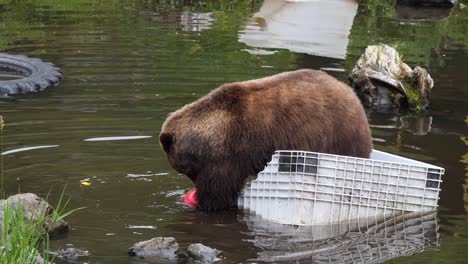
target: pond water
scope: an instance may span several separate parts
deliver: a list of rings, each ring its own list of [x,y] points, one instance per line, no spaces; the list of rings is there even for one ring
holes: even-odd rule
[[[70,200],[69,208],[87,207],[67,218],[73,228],[70,232],[54,239],[51,246],[55,249],[71,246],[92,251],[88,263],[160,263],[128,257],[126,251],[133,243],[157,236],[174,236],[183,248],[195,241],[224,251],[223,263],[291,262],[301,258],[301,263],[342,263],[351,259],[358,263],[388,262],[465,262],[468,243],[468,154],[467,149],[468,103],[468,8],[422,14],[393,6],[395,1],[368,1],[361,4],[345,3],[350,13],[334,5],[323,6],[323,13],[347,21],[341,29],[338,22],[329,27],[300,18],[294,21],[294,10],[283,13],[278,1],[158,1],[82,0],[64,1],[44,0],[0,1],[0,51],[39,57],[56,64],[63,70],[65,78],[60,86],[35,94],[25,95],[0,101],[0,112],[6,122],[3,134],[4,187],[7,193],[33,192],[45,197],[50,191],[50,201],[55,204],[63,189]],[[279,226],[266,224],[235,212],[204,214],[180,204],[180,197],[194,186],[188,179],[171,168],[158,144],[157,136],[167,114],[204,95],[222,83],[252,79],[301,68],[323,69],[342,81],[347,81],[347,73],[368,44],[382,43],[397,44],[408,64],[427,67],[435,81],[430,112],[423,115],[403,115],[368,111],[375,148],[437,165],[446,168],[438,215],[408,220],[398,220],[373,229],[378,236],[361,236],[359,232],[335,233],[341,238],[315,241],[314,230],[299,232]],[[298,28],[320,33],[304,35],[287,31],[302,21]],[[325,243],[333,247],[315,253]],[[344,241],[356,241],[346,249]],[[277,21],[293,24],[283,28]],[[90,186],[81,184],[84,179]]]

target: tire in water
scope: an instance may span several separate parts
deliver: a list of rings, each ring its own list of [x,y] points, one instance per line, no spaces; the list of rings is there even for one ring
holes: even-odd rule
[[[4,96],[24,93],[41,91],[50,86],[57,86],[63,78],[63,75],[60,69],[51,63],[42,61],[41,59],[35,58],[31,58],[21,55],[13,55],[4,53],[0,53],[0,96]]]

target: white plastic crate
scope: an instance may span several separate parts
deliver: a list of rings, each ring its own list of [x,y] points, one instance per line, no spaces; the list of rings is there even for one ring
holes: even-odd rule
[[[366,218],[386,217],[400,212],[419,212],[432,211],[436,209],[439,196],[441,177],[444,173],[443,168],[379,151],[373,150],[369,159],[301,151],[276,151],[268,165],[249,186],[245,188],[239,197],[238,203],[239,207],[250,211],[265,219],[284,224],[299,225],[316,225],[329,224]]]

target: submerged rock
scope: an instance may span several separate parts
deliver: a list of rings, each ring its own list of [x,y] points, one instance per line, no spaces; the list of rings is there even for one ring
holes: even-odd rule
[[[81,257],[85,257],[90,255],[89,251],[86,251],[74,248],[68,248],[66,249],[61,249],[57,252],[51,252],[51,254],[56,255],[56,256],[66,260],[76,260]]]
[[[36,221],[44,216],[46,217],[46,221],[44,223],[44,230],[50,235],[54,235],[62,233],[69,230],[70,228],[67,222],[62,219],[54,222],[54,216],[55,212],[53,207],[43,199],[32,193],[25,193],[11,196],[5,200],[0,200],[0,227],[3,228],[3,209],[7,206],[11,206],[17,210],[20,206],[24,211],[24,218],[32,221]]]
[[[399,4],[409,5],[418,6],[426,6],[445,7],[453,7],[457,2],[457,0],[399,0],[398,3]]]
[[[200,243],[195,243],[197,244],[192,244],[188,246],[187,250],[188,256],[199,262],[204,263],[212,263],[218,260],[219,260],[218,256],[221,252],[221,251],[206,246]]]
[[[427,108],[429,105],[430,92],[433,87],[433,81],[429,74],[425,69],[418,66],[413,70],[406,64],[402,60],[400,56],[396,50],[390,46],[381,44],[367,47],[363,55],[359,58],[350,75],[350,80],[354,89],[361,99],[364,105],[368,107],[385,108],[389,108],[396,107],[400,109],[408,108],[417,111]]]
[[[174,237],[157,237],[146,241],[142,241],[135,244],[130,248],[128,252],[130,256],[137,256],[145,258],[148,257],[159,257],[173,259],[177,257],[176,253],[179,249],[179,246]]]

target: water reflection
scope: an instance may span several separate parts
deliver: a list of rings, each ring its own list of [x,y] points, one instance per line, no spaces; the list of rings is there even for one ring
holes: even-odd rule
[[[291,51],[333,58],[344,59],[346,56],[346,52],[348,44],[348,38],[358,6],[357,2],[350,0],[319,0],[299,2],[280,0],[265,0],[259,12],[255,13],[253,18],[244,31],[242,31],[239,37],[239,41],[252,47],[267,48],[283,48]]]
[[[410,213],[395,217],[380,220],[374,219],[362,220],[355,223],[344,223],[336,225],[305,227],[295,227],[276,224],[264,221],[247,216],[243,216],[243,221],[248,225],[252,239],[249,241],[261,250],[255,261],[274,262],[319,263],[378,263],[398,257],[410,255],[432,249],[439,246],[439,238],[437,218],[436,212],[423,215],[419,213]]]
[[[214,20],[212,17],[212,13],[199,13],[189,12],[185,11],[187,12],[182,12],[180,22],[183,31],[200,31],[210,29]]]
[[[433,118],[432,117],[429,113],[416,113],[414,114],[408,114],[400,118],[401,124],[401,128],[413,134],[414,135],[425,135],[429,133],[431,131]]]
[[[404,115],[400,116],[390,113],[386,114],[392,117],[388,119],[382,119],[381,116],[385,116],[381,113],[372,111],[368,111],[368,115],[371,119],[374,118],[379,118],[381,123],[375,124],[376,123],[370,124],[371,128],[385,129],[399,131],[406,131],[414,135],[421,136],[428,134],[432,129],[432,125],[433,119],[432,115],[428,112],[414,113],[408,113]]]
[[[401,4],[396,4],[395,10],[397,18],[404,20],[440,20],[448,18],[452,12],[452,8],[428,7],[418,7],[405,5]]]

